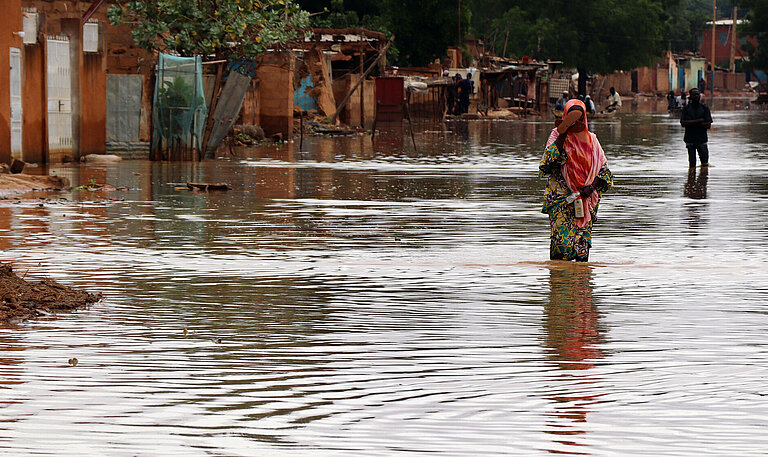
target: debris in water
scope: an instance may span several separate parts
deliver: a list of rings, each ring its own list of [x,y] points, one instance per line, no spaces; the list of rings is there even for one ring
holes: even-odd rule
[[[231,188],[225,183],[204,183],[188,182],[187,187],[191,190],[206,190],[204,191],[213,190],[228,190]]]

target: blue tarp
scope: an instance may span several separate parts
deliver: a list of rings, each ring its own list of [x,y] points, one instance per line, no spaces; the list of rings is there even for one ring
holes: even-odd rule
[[[294,91],[294,105],[299,107],[305,111],[314,110],[318,109],[316,98],[312,97],[309,92],[313,86],[311,80],[311,76],[307,76],[301,80],[300,87]]]

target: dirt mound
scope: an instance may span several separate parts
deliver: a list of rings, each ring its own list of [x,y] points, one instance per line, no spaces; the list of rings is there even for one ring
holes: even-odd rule
[[[46,176],[19,174],[12,175],[4,174],[0,174],[0,196],[6,195],[10,195],[27,192],[34,190],[60,190],[68,186],[66,178],[55,176]]]
[[[102,298],[101,294],[94,294],[62,285],[52,280],[32,281],[27,281],[15,274],[10,265],[0,264],[0,323],[12,320],[21,320],[62,311],[71,311],[95,303]]]

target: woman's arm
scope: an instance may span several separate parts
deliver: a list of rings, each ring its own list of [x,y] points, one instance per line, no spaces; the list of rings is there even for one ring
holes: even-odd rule
[[[592,185],[598,192],[602,193],[608,190],[613,187],[613,177],[612,172],[608,169],[607,164],[603,164],[600,170],[594,180]]]
[[[564,150],[564,144],[566,136],[565,134],[560,134],[546,149],[539,166],[539,177],[543,177],[550,174],[555,170],[560,168],[567,160],[567,155]]]

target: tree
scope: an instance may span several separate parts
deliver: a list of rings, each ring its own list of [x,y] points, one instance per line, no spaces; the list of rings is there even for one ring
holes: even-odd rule
[[[746,21],[739,28],[739,36],[745,36],[752,35],[756,37],[757,47],[748,41],[741,48],[748,53],[749,59],[749,67],[768,71],[768,0],[740,0],[740,7],[750,8],[745,17]]]
[[[448,46],[460,46],[469,28],[471,14],[469,1],[461,2],[454,0],[421,0],[417,1],[399,0],[383,0],[383,7],[392,31],[397,38],[400,55],[399,61],[402,65],[425,66],[436,58],[443,57]],[[459,36],[459,14],[461,14],[462,36]],[[461,3],[461,12],[458,11]]]
[[[220,58],[248,58],[264,53],[267,49],[277,47],[295,39],[299,31],[308,25],[310,15],[291,0],[138,0],[118,1],[108,11],[109,20],[113,25],[124,24],[131,26],[131,35],[137,45],[149,51],[171,52],[183,56],[199,55]]]
[[[316,14],[311,18],[311,27],[328,28],[356,28],[361,27],[370,30],[383,33],[388,37],[392,36],[387,20],[382,14],[378,3],[369,4],[364,1],[350,2],[352,7],[357,9],[347,9],[343,0],[331,0],[329,9],[326,2],[319,3],[310,1],[303,1],[301,6],[312,11],[316,8],[320,8]],[[398,62],[399,50],[396,45],[391,45],[387,52],[387,59],[391,62]]]
[[[707,21],[711,20],[711,0],[671,0],[664,3],[663,23],[664,31],[663,42],[674,52],[697,51],[700,47]]]
[[[331,0],[330,4],[316,0],[299,0],[302,7],[314,12],[325,12],[325,14],[314,18],[312,22],[314,26],[343,28],[359,26],[396,36],[396,48],[391,46],[388,56],[395,64],[422,66],[437,58],[445,56],[446,47],[459,45],[469,30],[472,2],[478,0],[419,0],[415,1],[399,0]],[[459,5],[461,5],[461,37],[459,37]]]
[[[505,3],[508,9],[489,22],[494,30],[491,46],[499,53],[503,52],[505,42],[507,56],[521,57],[526,55],[540,59],[560,60],[580,70],[579,92],[584,93],[586,86],[586,75],[590,72],[608,73],[617,70],[625,70],[650,63],[659,56],[664,47],[663,33],[664,5],[661,0],[587,0],[576,2],[569,0],[545,0],[534,2],[512,0]]]

